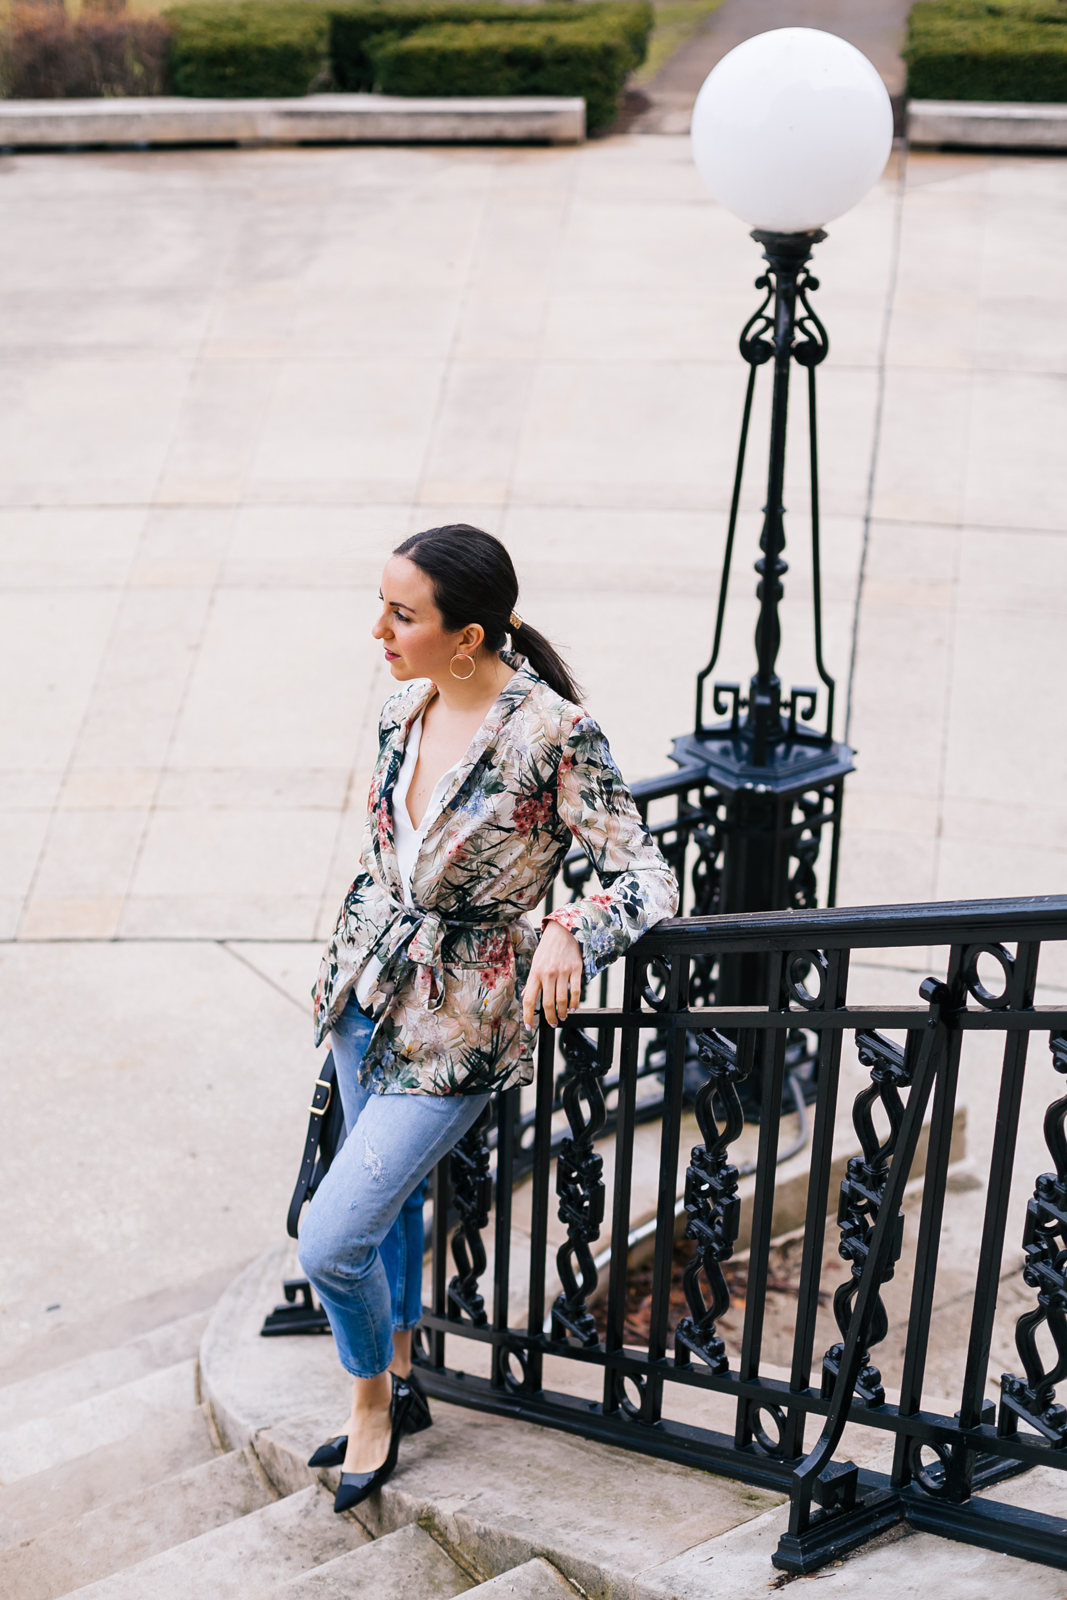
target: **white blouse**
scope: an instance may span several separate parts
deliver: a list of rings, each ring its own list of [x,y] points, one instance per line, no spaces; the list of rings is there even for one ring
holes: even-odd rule
[[[417,766],[423,720],[421,714],[413,724],[408,736],[404,757],[392,795],[392,812],[395,850],[403,887],[405,904],[414,905],[410,881],[426,834],[439,812],[443,796],[460,765],[459,760],[439,777],[431,794],[420,825],[416,828],[411,820],[407,805],[407,795]],[[356,1000],[364,1006],[383,964],[372,957],[355,987]]]

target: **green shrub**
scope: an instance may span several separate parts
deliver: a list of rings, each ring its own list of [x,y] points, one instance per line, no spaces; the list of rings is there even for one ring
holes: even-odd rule
[[[1067,4],[1056,0],[922,0],[911,10],[904,56],[908,64],[908,92],[913,98],[972,101],[1067,102]]]
[[[618,31],[595,21],[558,21],[472,22],[423,27],[401,38],[378,34],[368,45],[374,69],[375,88],[384,93],[420,97],[449,96],[584,95],[590,130],[613,121],[628,68],[629,52]]]
[[[474,22],[423,27],[401,38],[380,35],[369,42],[377,89],[385,93],[416,97],[550,95],[585,96],[588,128],[595,129],[613,121],[629,67],[630,53],[618,30],[599,19],[558,21]]]
[[[374,83],[370,43],[384,34],[400,39],[422,27],[473,22],[588,21],[602,18],[616,28],[627,47],[630,72],[644,60],[653,22],[653,10],[650,0],[553,0],[539,5],[502,3],[498,0],[353,0],[349,4],[331,5],[331,62],[335,82],[343,91],[368,91]]]
[[[304,94],[329,64],[335,86],[349,92],[389,87],[389,92],[421,95],[492,94],[584,94],[590,128],[612,120],[625,76],[644,60],[653,21],[651,0],[549,0],[544,5],[502,0],[298,0],[190,0],[166,12],[172,31],[171,74],[176,91],[189,96],[246,97]],[[514,34],[494,47],[487,35],[498,27],[542,30],[534,34]],[[407,40],[429,29],[438,42],[400,50]],[[435,70],[426,57],[439,47],[445,54]],[[396,88],[396,84],[432,83],[430,88]]]
[[[327,70],[329,59],[329,16],[326,8],[306,0],[235,0],[229,4],[195,3],[176,6],[166,13],[172,27],[171,74],[177,93],[190,96],[234,98],[305,95],[314,79]]]

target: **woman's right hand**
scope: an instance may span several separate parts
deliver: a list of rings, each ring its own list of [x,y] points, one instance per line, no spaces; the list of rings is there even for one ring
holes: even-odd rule
[[[548,921],[544,926],[523,993],[523,1019],[528,1028],[535,1029],[537,1001],[540,996],[545,1017],[551,1026],[556,1027],[580,1004],[583,974],[583,961],[581,948],[575,937],[558,922]]]

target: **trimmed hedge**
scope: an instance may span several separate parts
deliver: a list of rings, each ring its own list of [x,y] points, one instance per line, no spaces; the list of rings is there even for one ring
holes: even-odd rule
[[[316,78],[325,73],[329,65],[329,12],[308,0],[237,0],[224,4],[206,2],[178,5],[165,13],[172,28],[171,75],[179,95],[231,98],[305,95]]]
[[[626,75],[644,60],[653,23],[651,0],[549,0],[541,5],[504,0],[258,0],[190,0],[166,11],[172,31],[171,74],[177,92],[189,96],[252,97],[305,94],[316,79],[324,83],[328,68],[338,89],[353,92],[389,87],[389,92],[429,95],[488,94],[572,94],[586,97],[588,125],[594,128],[612,120]],[[422,31],[431,31],[438,42],[404,51],[398,47]],[[498,27],[543,30],[493,42],[489,36]],[[436,70],[426,58],[436,48],[445,52]],[[422,89],[393,87],[400,82],[433,85]]]
[[[602,19],[613,27],[625,41],[629,56],[628,70],[634,70],[645,58],[654,18],[651,0],[553,0],[540,5],[503,3],[499,0],[357,0],[347,5],[343,3],[331,6],[331,60],[335,82],[342,91],[370,91],[375,82],[371,43],[383,34],[402,39],[419,28],[446,24],[565,21],[569,23]]]
[[[908,93],[912,98],[968,101],[1067,102],[1067,5],[1061,0],[919,0],[910,13],[904,57],[908,65]]]
[[[472,22],[420,28],[401,38],[378,36],[369,43],[377,90],[384,93],[418,97],[451,96],[585,95],[588,128],[599,128],[613,121],[628,70],[629,52],[618,31],[598,21]]]

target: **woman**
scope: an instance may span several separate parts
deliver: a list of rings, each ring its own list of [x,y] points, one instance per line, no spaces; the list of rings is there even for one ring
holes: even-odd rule
[[[578,706],[578,691],[553,646],[514,612],[519,587],[509,555],[497,538],[457,524],[417,534],[398,546],[383,573],[381,614],[374,628],[394,678],[405,685],[383,708],[359,875],[347,895],[315,987],[316,1043],[330,1032],[348,1135],[310,1205],[300,1234],[300,1261],[328,1313],[341,1363],[354,1379],[348,1431],[319,1448],[310,1465],[343,1465],[334,1509],[348,1510],[377,1489],[394,1469],[401,1435],[430,1425],[429,1407],[411,1367],[411,1331],[421,1316],[423,1179],[479,1117],[491,1092],[531,1082],[537,1007],[555,1027],[579,1004],[583,984],[677,906],[676,882],[642,822],[599,728]],[[528,919],[554,878],[574,837],[587,853],[605,889],[550,914],[538,939]]]

